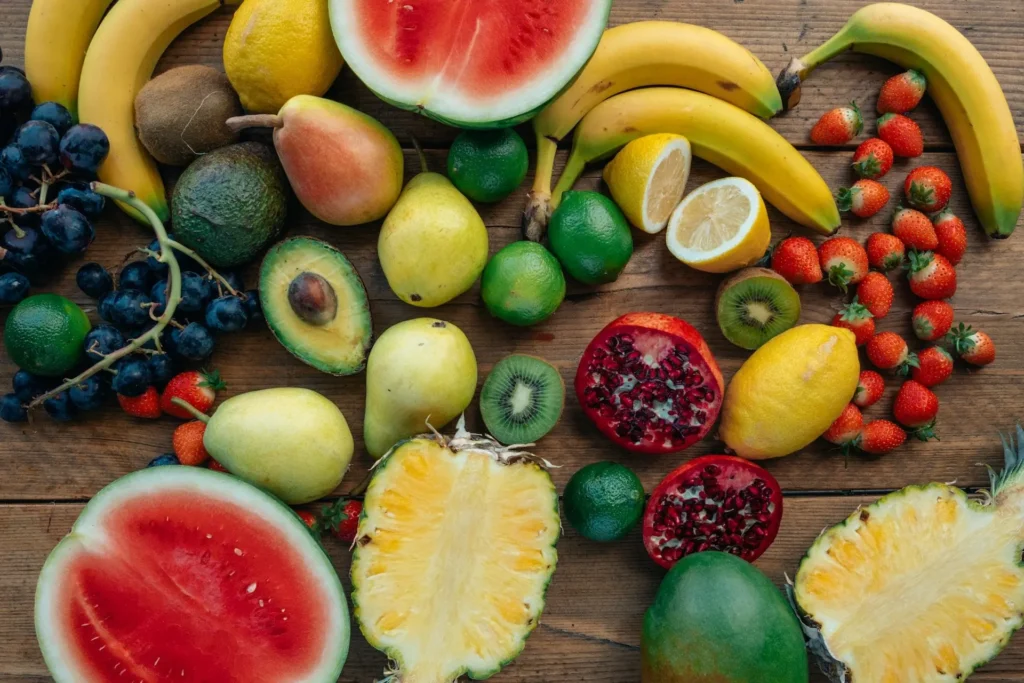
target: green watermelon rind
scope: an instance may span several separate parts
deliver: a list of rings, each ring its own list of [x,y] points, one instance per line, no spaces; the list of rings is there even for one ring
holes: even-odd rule
[[[183,486],[194,486],[198,493],[243,504],[264,522],[284,531],[307,562],[307,568],[318,575],[320,585],[335,595],[340,612],[336,636],[345,643],[339,647],[334,666],[322,673],[322,678],[308,680],[335,683],[340,676],[349,653],[351,633],[349,610],[342,583],[328,555],[296,512],[281,500],[231,475],[207,469],[181,466],[165,466],[136,471],[116,480],[99,491],[85,507],[73,525],[71,532],[58,543],[46,559],[37,582],[34,607],[35,630],[44,661],[56,683],[80,683],[84,679],[69,668],[71,658],[62,653],[58,636],[50,621],[53,610],[48,604],[50,587],[59,587],[64,556],[76,551],[84,539],[102,540],[102,527],[98,525],[106,508],[118,504],[119,496],[127,492],[129,498],[148,489],[157,495],[164,486],[179,491]]]

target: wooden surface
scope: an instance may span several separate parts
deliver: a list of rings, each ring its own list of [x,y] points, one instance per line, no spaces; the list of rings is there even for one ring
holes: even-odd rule
[[[953,379],[936,390],[943,404],[938,427],[942,441],[910,445],[883,459],[852,458],[845,467],[842,456],[819,443],[798,454],[766,464],[789,495],[781,535],[759,565],[778,584],[794,573],[802,553],[821,529],[842,519],[856,506],[909,483],[950,480],[971,488],[988,483],[982,463],[997,464],[1001,459],[997,433],[1024,416],[1024,308],[1017,283],[1024,260],[1022,235],[997,243],[986,241],[971,214],[949,137],[934,107],[927,100],[914,115],[924,131],[928,153],[912,165],[900,163],[884,181],[896,193],[910,167],[926,163],[946,169],[954,179],[953,210],[969,224],[970,250],[958,270],[960,287],[953,301],[958,319],[988,331],[998,347],[997,362],[979,373],[959,366]],[[112,407],[69,424],[55,424],[40,412],[31,424],[0,427],[0,683],[49,681],[32,633],[32,596],[38,571],[49,550],[70,527],[84,501],[109,482],[168,450],[175,420],[136,421]],[[711,304],[720,279],[689,270],[670,257],[660,238],[635,233],[636,253],[619,281],[594,289],[571,283],[565,304],[550,321],[531,329],[516,329],[493,320],[482,306],[477,288],[440,308],[425,311],[402,304],[390,291],[375,256],[377,226],[331,228],[296,210],[290,218],[290,234],[309,234],[328,240],[347,254],[367,284],[376,334],[400,320],[427,314],[453,322],[464,330],[477,350],[481,381],[494,363],[510,352],[534,353],[552,361],[569,380],[585,343],[610,320],[631,310],[655,310],[683,317],[702,330],[728,378],[748,355],[725,342],[714,321]],[[560,561],[542,622],[519,659],[493,680],[508,682],[580,680],[620,683],[638,680],[639,627],[662,574],[646,557],[638,533],[619,543],[597,546],[568,530],[559,547]],[[615,0],[611,23],[650,18],[681,20],[716,28],[751,48],[774,72],[832,35],[861,0]],[[232,335],[221,342],[209,366],[219,369],[230,387],[224,397],[269,386],[305,386],[327,395],[341,407],[358,439],[362,422],[364,378],[329,378],[294,360],[263,328]],[[801,106],[772,124],[801,149],[833,187],[849,183],[849,151],[821,151],[808,146],[807,131],[823,111],[855,98],[870,116],[879,85],[898,68],[873,58],[850,54],[822,67],[806,85]],[[1024,10],[1018,0],[918,0],[915,4],[940,14],[964,32],[990,62],[1005,90],[1020,133],[1024,133]],[[560,488],[581,465],[606,458],[633,466],[649,490],[683,459],[721,449],[712,438],[678,457],[638,457],[616,450],[592,428],[571,396],[561,423],[540,445],[537,452],[562,467],[552,473]],[[346,70],[330,94],[379,118],[405,143],[414,135],[431,148],[430,163],[439,170],[454,130],[382,104]],[[220,46],[231,12],[223,10],[182,34],[162,61],[159,70],[190,63],[220,64]],[[151,238],[138,226],[111,210],[98,225],[99,236],[86,257],[112,267]],[[519,193],[497,206],[480,208],[490,232],[492,253],[519,237],[519,217],[530,178]],[[0,0],[0,43],[7,63],[20,63],[30,0]],[[1024,681],[1024,636],[971,680]],[[367,682],[383,670],[385,660],[357,636],[342,681]],[[842,303],[840,295],[820,286],[803,290],[803,322],[827,322]],[[905,285],[897,283],[897,302],[880,327],[910,335],[909,313],[914,303]],[[48,289],[67,295],[90,310],[94,305],[73,286],[77,264],[71,264]],[[355,485],[372,463],[358,443],[355,461],[339,492]],[[866,221],[846,221],[845,233],[861,239],[886,224],[882,216]],[[770,208],[774,238],[804,231]],[[690,187],[723,175],[708,164],[696,162]],[[347,550],[335,543],[329,547],[341,575],[347,573]],[[868,414],[884,417],[897,387],[892,381],[886,398]],[[0,390],[16,370],[0,352]],[[599,172],[593,169],[578,186],[599,187]],[[469,426],[481,425],[474,411]]]

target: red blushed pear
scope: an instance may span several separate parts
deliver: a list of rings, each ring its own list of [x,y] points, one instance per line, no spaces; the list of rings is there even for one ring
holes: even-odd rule
[[[374,118],[336,101],[300,94],[286,102],[277,115],[254,115],[230,118],[226,124],[235,131],[251,127],[272,127],[275,147],[293,190],[303,206],[319,219],[333,225],[346,226],[362,224],[383,218],[397,201],[402,188],[404,161],[402,150],[395,136]]]

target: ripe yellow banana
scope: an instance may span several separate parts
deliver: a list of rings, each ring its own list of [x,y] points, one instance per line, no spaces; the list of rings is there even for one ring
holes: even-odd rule
[[[547,223],[546,204],[550,194],[553,167],[557,145],[590,110],[607,99],[627,90],[657,85],[684,87],[713,95],[768,120],[782,110],[782,102],[771,73],[757,57],[744,47],[717,31],[689,24],[669,21],[640,21],[606,30],[593,56],[570,87],[533,119],[537,143],[537,168],[530,204],[524,217],[524,228],[531,239],[539,239]]]
[[[656,133],[675,133],[687,137],[691,144],[693,154],[753,183],[767,201],[796,222],[824,235],[833,234],[840,227],[840,216],[829,187],[812,165],[784,138],[766,123],[738,107],[706,94],[678,88],[646,88],[620,94],[598,105],[585,116],[577,127],[570,156],[551,198],[551,208],[557,207],[563,193],[572,187],[587,163],[608,155],[635,138]]]
[[[1011,111],[997,79],[984,59],[970,41],[944,20],[927,11],[903,4],[878,3],[863,7],[852,15],[846,25],[828,41],[803,57],[795,59],[779,76],[778,82],[788,108],[795,106],[800,100],[800,83],[819,65],[847,50],[878,56],[923,73],[927,80],[929,93],[941,112],[953,139],[974,209],[987,235],[997,238],[1007,238],[1015,229],[1024,201],[1024,168],[1020,144]]]
[[[97,172],[101,181],[131,191],[154,210],[161,220],[169,220],[169,210],[161,177],[154,161],[138,140],[134,128],[134,101],[138,92],[151,77],[157,62],[170,43],[188,26],[223,5],[238,4],[239,0],[119,0],[100,24],[86,54],[82,70],[78,99],[80,121],[101,127],[110,140],[110,154]],[[147,222],[140,214],[126,205],[118,205],[136,220]]]
[[[38,103],[52,101],[60,103],[74,115],[77,111],[77,97],[83,62],[88,46],[104,14],[113,0],[33,0],[27,25],[24,60],[26,75],[32,86],[34,101]]]

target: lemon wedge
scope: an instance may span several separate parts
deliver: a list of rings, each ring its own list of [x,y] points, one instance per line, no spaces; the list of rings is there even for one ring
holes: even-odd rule
[[[604,169],[603,176],[614,199],[632,225],[645,232],[655,234],[664,229],[673,211],[680,202],[689,175],[692,157],[690,145],[685,137],[674,134],[656,134],[639,138],[627,144]]]
[[[762,257],[770,242],[770,228],[765,205],[761,195],[750,181],[738,177],[728,177],[705,184],[694,190],[675,208],[669,221],[666,237],[669,250],[679,260],[697,270],[714,273],[724,273],[751,265]]]

